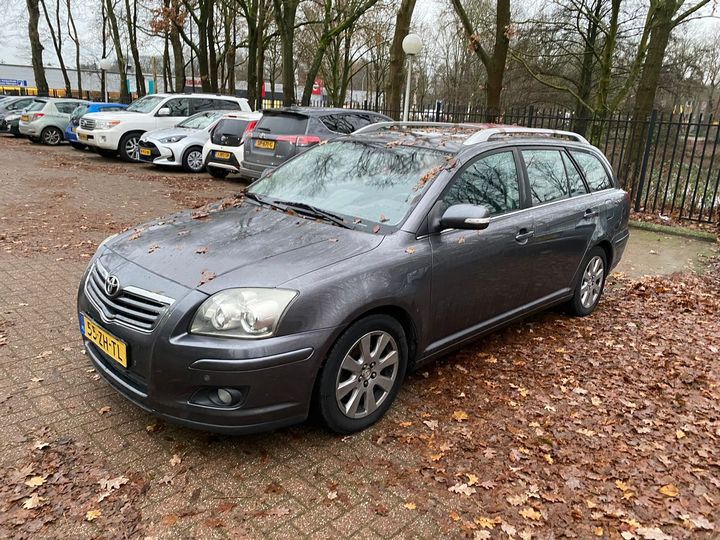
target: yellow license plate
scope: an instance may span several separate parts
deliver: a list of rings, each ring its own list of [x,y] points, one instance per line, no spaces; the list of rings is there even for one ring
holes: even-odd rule
[[[78,135],[79,140],[87,141],[88,139],[88,135],[80,133]]]
[[[151,154],[151,150],[146,148],[140,148],[139,153],[144,156],[150,156]]]
[[[80,326],[82,335],[92,342],[106,354],[127,369],[127,347],[125,343],[104,330],[82,312],[80,315]]]
[[[29,116],[27,115],[21,115],[21,119],[23,122],[27,122],[29,120]]]
[[[272,150],[275,148],[275,142],[276,141],[259,139],[255,141],[255,147],[260,148]]]
[[[215,151],[214,156],[219,159],[226,160],[230,159],[231,155],[229,152]]]
[[[71,131],[74,133],[77,133],[77,127],[73,127]]]

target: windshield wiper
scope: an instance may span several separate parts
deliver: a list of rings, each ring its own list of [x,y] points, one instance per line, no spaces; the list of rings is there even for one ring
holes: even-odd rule
[[[345,228],[351,229],[355,228],[353,224],[346,221],[341,216],[306,203],[298,202],[274,201],[272,204],[285,209],[296,211],[296,212],[307,216],[319,218]]]

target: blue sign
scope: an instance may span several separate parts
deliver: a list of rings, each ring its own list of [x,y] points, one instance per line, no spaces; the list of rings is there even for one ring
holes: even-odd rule
[[[0,86],[12,86],[27,87],[28,85],[27,80],[11,79],[0,79]]]

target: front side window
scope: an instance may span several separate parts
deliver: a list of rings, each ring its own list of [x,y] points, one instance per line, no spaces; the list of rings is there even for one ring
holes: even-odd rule
[[[544,150],[523,150],[522,155],[526,166],[530,193],[533,206],[569,197],[568,182],[560,150],[542,149]]]
[[[190,100],[187,98],[175,98],[169,100],[163,104],[162,108],[166,108],[170,110],[169,116],[190,116]]]
[[[477,159],[466,168],[454,179],[443,196],[443,201],[449,206],[457,204],[470,204],[487,207],[491,215],[495,215],[520,208],[518,175],[513,153],[508,151],[497,153]]]
[[[418,200],[430,182],[426,181],[446,163],[446,153],[430,149],[407,146],[388,147],[384,142],[336,141],[314,147],[276,169],[273,173],[254,184],[250,192],[277,201],[301,203],[347,217],[349,223],[353,223],[356,219],[389,225],[398,225]]]
[[[571,150],[571,155],[578,164],[584,175],[588,185],[592,191],[598,191],[612,187],[612,182],[605,168],[598,158],[586,152]]]
[[[158,96],[146,96],[134,101],[134,102],[128,106],[126,110],[131,112],[148,113],[152,112],[163,100],[165,98]]]

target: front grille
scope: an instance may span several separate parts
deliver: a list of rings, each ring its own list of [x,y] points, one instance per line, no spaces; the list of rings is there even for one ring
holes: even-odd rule
[[[148,332],[152,330],[159,319],[173,300],[135,287],[122,287],[115,296],[108,295],[105,288],[105,281],[109,274],[97,261],[91,269],[86,280],[85,291],[88,297],[101,312],[107,320],[111,320],[141,331]]]
[[[89,119],[81,118],[80,123],[80,127],[87,130],[94,130],[96,125],[96,124],[95,120],[91,119]]]

